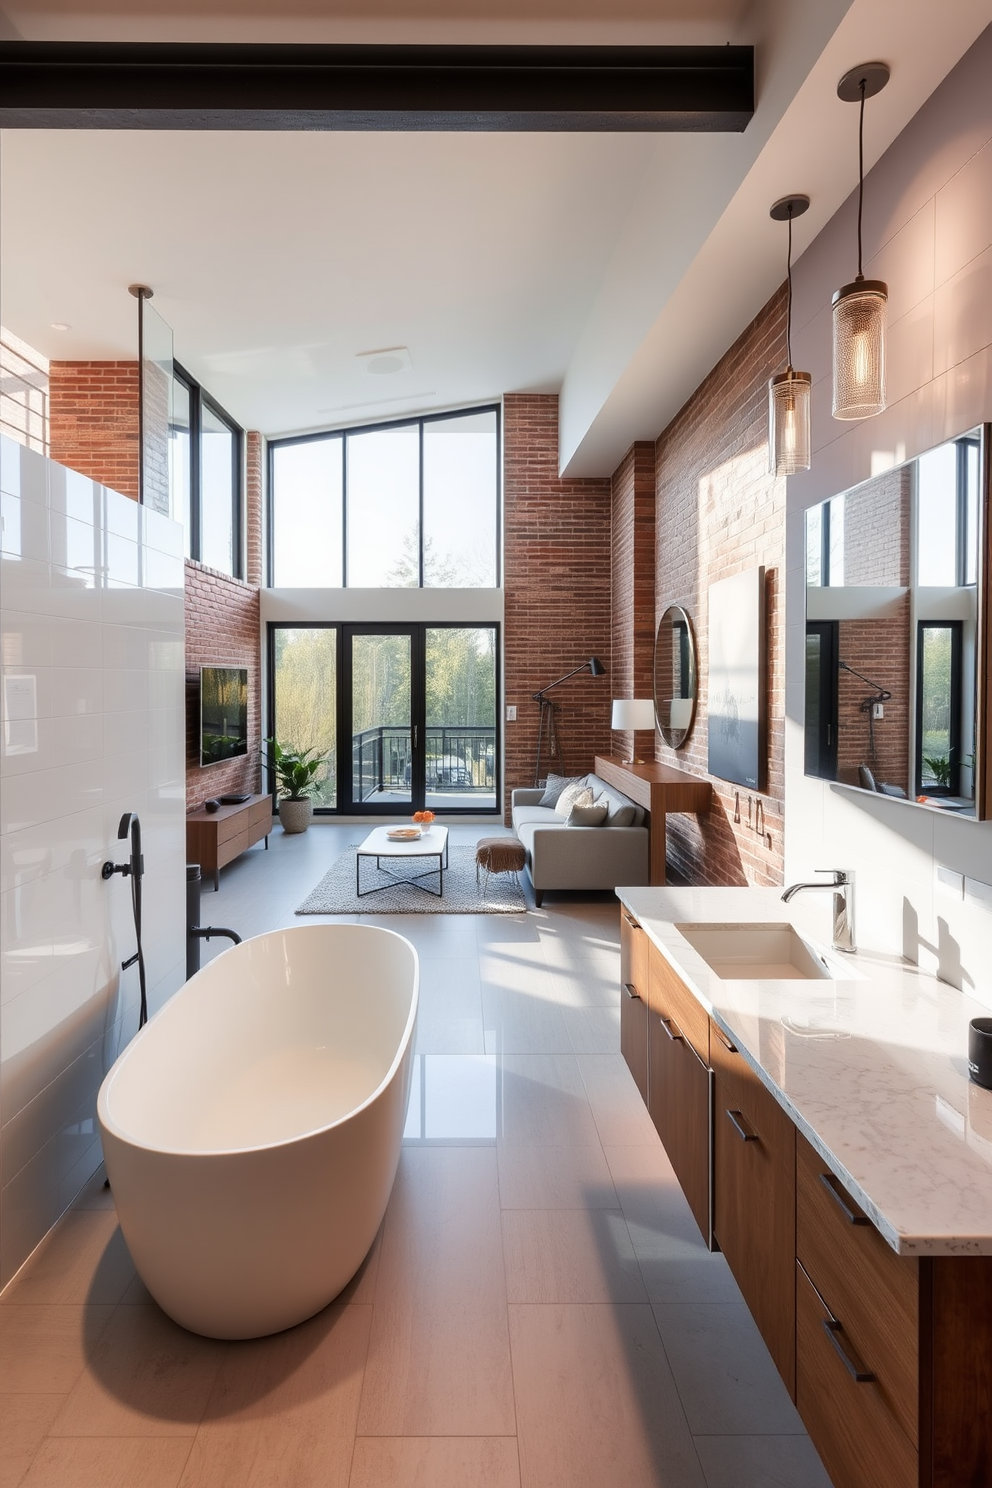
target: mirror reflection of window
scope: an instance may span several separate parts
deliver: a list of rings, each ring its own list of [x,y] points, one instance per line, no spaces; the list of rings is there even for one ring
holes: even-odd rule
[[[843,494],[806,511],[806,587],[843,587],[845,579],[844,545],[845,537],[845,499]]]
[[[985,819],[992,807],[982,791],[985,748],[976,679],[987,617],[982,613],[982,556],[980,548],[987,499],[983,431],[978,427],[807,511],[805,533],[806,629],[805,773]]]
[[[970,435],[947,443],[921,456],[917,463],[917,581],[920,586],[950,588],[977,583],[979,487],[980,481],[979,441]]]

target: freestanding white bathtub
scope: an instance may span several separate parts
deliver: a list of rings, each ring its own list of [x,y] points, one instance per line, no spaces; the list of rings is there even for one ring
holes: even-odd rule
[[[408,1104],[419,988],[419,964],[414,946],[393,931],[371,926],[338,924],[299,927],[262,935],[230,949],[195,975],[133,1040],[104,1080],[97,1103],[107,1170],[123,1233],[137,1270],[156,1301],[176,1322],[198,1333],[228,1339],[262,1336],[297,1324],[324,1307],[352,1278],[376,1237],[394,1181]]]

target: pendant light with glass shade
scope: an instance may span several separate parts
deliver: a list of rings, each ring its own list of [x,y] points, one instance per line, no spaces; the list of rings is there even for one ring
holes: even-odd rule
[[[889,80],[889,69],[883,62],[870,62],[850,70],[838,83],[837,94],[842,101],[859,103],[858,273],[856,278],[833,295],[833,417],[842,420],[855,420],[877,415],[886,408],[885,365],[885,331],[887,286],[883,281],[865,279],[862,270],[862,230],[864,183],[864,107],[866,99],[880,92]]]
[[[811,395],[811,377],[809,373],[794,370],[792,364],[791,333],[792,295],[791,261],[792,257],[792,223],[794,218],[803,215],[810,205],[809,196],[793,195],[777,200],[769,211],[773,221],[788,221],[787,292],[787,369],[769,380],[769,469],[775,476],[790,475],[809,468],[811,463],[810,416]]]

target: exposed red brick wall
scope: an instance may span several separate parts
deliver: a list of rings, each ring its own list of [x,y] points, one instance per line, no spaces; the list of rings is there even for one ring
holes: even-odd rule
[[[768,748],[767,789],[764,795],[714,779],[714,803],[706,819],[677,814],[668,821],[669,861],[691,883],[775,885],[782,882],[784,811],[784,630],[785,480],[770,476],[767,467],[767,379],[785,364],[785,293],[782,287],[711,372],[656,442],[655,617],[672,603],[687,609],[696,633],[700,662],[699,702],[690,742],[676,752],[658,740],[658,758],[696,774],[707,775],[708,589],[715,581],[762,564],[766,568]],[[755,831],[759,798],[764,814],[764,833]],[[734,821],[739,793],[740,821]]]
[[[49,394],[50,456],[54,460],[96,480],[137,501],[139,494],[139,371],[137,361],[77,362],[52,361],[49,366]]]
[[[263,495],[265,439],[258,431],[248,431],[246,441],[246,576],[249,584],[259,586],[263,583],[262,566]]]
[[[530,695],[594,655],[611,671],[611,480],[558,478],[558,400],[556,395],[512,394],[504,398],[504,577],[505,599],[504,654],[506,700],[517,707],[517,722],[505,725],[507,810],[512,788],[533,785],[540,710]],[[543,759],[541,772],[579,774],[592,770],[595,754],[609,752],[612,677],[593,678],[586,671],[550,694],[561,711],[558,720],[564,758]]]
[[[861,703],[873,695],[871,686],[842,668],[838,678],[838,778],[852,784],[859,784],[858,766],[867,763],[877,780],[911,789],[909,778],[910,618],[909,594],[901,596],[896,614],[864,620],[842,621],[839,626],[839,657],[849,666],[893,694],[883,705],[883,717],[870,723],[875,752],[869,748],[869,713],[861,711]]]
[[[645,440],[633,445],[612,478],[611,558],[612,562],[612,635],[611,698],[651,698],[653,694],[653,653],[655,629],[654,558],[655,513],[655,447]],[[632,734],[613,734],[614,747],[629,756],[634,745]],[[638,735],[638,747],[646,748],[648,735]]]
[[[259,589],[187,559],[185,578],[187,737],[186,809],[195,810],[208,798],[218,794],[260,790],[261,682],[260,647],[260,600]],[[199,668],[203,665],[240,666],[248,667],[249,717],[248,722],[249,756],[205,767],[199,766]]]

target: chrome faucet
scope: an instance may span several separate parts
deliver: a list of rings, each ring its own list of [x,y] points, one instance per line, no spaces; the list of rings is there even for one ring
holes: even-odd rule
[[[832,880],[828,882],[797,883],[787,887],[780,898],[787,903],[800,891],[811,889],[833,889],[833,924],[832,949],[848,953],[855,953],[854,925],[853,872],[848,870],[814,870],[832,873]]]

